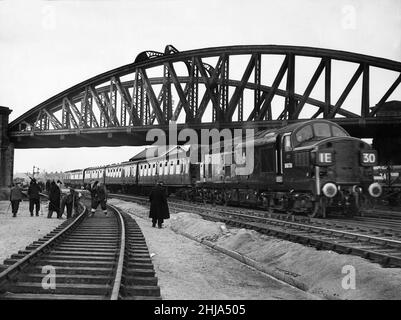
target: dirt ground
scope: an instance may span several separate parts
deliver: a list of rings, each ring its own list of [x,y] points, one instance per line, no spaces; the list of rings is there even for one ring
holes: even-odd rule
[[[206,299],[221,300],[230,300],[234,299],[243,300],[300,299],[315,299],[317,298],[285,283],[276,280],[260,272],[241,263],[226,255],[176,233],[170,227],[171,220],[166,220],[164,228],[160,229],[151,227],[151,221],[147,216],[147,209],[129,202],[109,198],[109,203],[117,206],[134,217],[141,229],[146,239],[153,261],[161,289],[162,299],[202,300]]]
[[[249,268],[231,258],[223,257],[221,253],[180,235],[184,233],[199,241],[207,240],[221,247],[241,254],[258,263],[262,269],[271,274],[280,276],[281,273],[285,279],[292,279],[303,286],[305,291],[316,296],[329,299],[401,299],[401,268],[383,268],[379,265],[359,257],[339,254],[331,251],[319,251],[314,248],[260,234],[255,231],[228,227],[221,223],[203,220],[199,215],[188,213],[171,213],[171,219],[166,221],[164,230],[153,229],[147,215],[149,210],[138,205],[120,200],[111,199],[110,201],[125,211],[145,219],[136,219],[141,227],[151,250],[155,253],[154,262],[162,290],[168,299],[267,299],[271,298],[284,299],[298,299],[303,296],[287,294],[286,289],[275,287],[271,281],[266,281],[266,287],[258,282],[266,278],[243,273]],[[355,287],[351,286],[349,269],[355,271]],[[197,285],[195,287],[188,285],[195,281]],[[223,287],[227,286],[228,291]]]
[[[45,208],[46,202],[41,203],[43,207],[38,217],[31,217],[28,208],[28,202],[26,201],[21,202],[16,218],[12,218],[11,208],[8,208],[10,201],[0,201],[0,264],[11,255],[21,250],[25,249],[26,246],[44,236],[62,223],[66,219],[58,219],[54,217],[51,219],[47,219],[45,213]]]

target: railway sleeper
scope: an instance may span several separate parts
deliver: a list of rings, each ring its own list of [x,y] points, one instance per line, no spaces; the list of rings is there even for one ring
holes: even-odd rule
[[[60,274],[83,275],[107,275],[109,276],[113,274],[113,268],[111,267],[83,267],[63,266],[55,266],[56,271],[56,275],[60,273]],[[25,272],[30,273],[41,273],[42,271],[43,266],[36,265],[31,267],[27,268]]]
[[[133,263],[148,264],[152,264],[152,261],[150,257],[148,256],[126,256],[126,262],[129,263]]]
[[[113,241],[113,243],[112,243],[109,241],[98,241],[100,240],[93,241],[87,240],[89,241],[67,239],[69,240],[64,241],[63,244],[84,245],[88,247],[92,247],[90,246],[97,247],[110,247],[115,246],[115,243],[117,243],[117,240]]]
[[[103,295],[73,295],[51,294],[39,294],[23,293],[19,293],[19,294],[7,292],[8,293],[6,293],[2,295],[2,299],[7,300],[16,300],[14,299],[21,300],[104,300],[106,297]]]
[[[75,283],[71,284],[69,283],[65,283],[57,284],[55,289],[45,289],[42,287],[42,283],[28,282],[20,282],[10,285],[7,289],[7,291],[15,293],[42,293],[65,294],[82,294],[99,295],[103,295],[107,292],[111,290],[111,285],[97,284]]]
[[[125,284],[122,288],[122,292],[123,296],[157,296],[155,297],[160,296],[160,288],[159,286],[151,285],[132,285],[126,286]]]
[[[130,276],[147,277],[153,277],[155,276],[155,272],[153,268],[151,269],[136,268],[130,267],[130,268],[125,270],[124,275],[126,276]]]
[[[52,253],[47,255],[42,256],[42,259],[46,260],[51,259],[51,260],[74,261],[91,261],[104,262],[108,263],[111,262],[115,262],[117,258],[117,254],[113,255],[101,256],[97,256],[77,255],[66,255],[68,256],[62,255],[56,255]]]
[[[150,263],[134,262],[128,261],[127,264],[126,264],[129,269],[131,268],[138,269],[148,269],[153,270],[153,263],[149,262]]]
[[[86,250],[87,251],[80,249],[82,248],[76,248],[74,249],[69,250],[63,249],[55,249],[51,251],[52,256],[53,255],[67,255],[65,256],[73,255],[77,255],[89,257],[94,256],[116,256],[117,252],[117,250],[98,251],[94,251],[90,249]]]
[[[39,266],[47,266],[49,265],[57,267],[58,266],[80,267],[94,267],[94,268],[98,267],[103,268],[114,267],[114,261],[84,261],[64,260],[46,259],[42,259],[36,264]]]
[[[124,300],[133,300],[137,301],[144,300],[162,300],[161,296],[127,296],[129,297],[124,297]]]
[[[123,276],[122,281],[123,284],[126,285],[130,286],[131,285],[139,285],[156,286],[158,283],[158,278],[153,276],[145,277],[147,276]]]
[[[84,275],[68,274],[64,274],[56,273],[56,283],[77,283],[98,284],[102,284],[106,285],[111,283],[111,276],[101,275]],[[27,273],[29,274],[24,274],[18,278],[18,281],[25,282],[37,283],[37,282],[41,283],[45,275],[41,273]]]

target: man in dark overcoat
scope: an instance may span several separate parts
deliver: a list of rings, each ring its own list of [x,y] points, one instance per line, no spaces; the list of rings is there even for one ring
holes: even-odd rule
[[[35,178],[31,178],[30,187],[29,185],[28,191],[29,203],[29,207],[30,215],[33,216],[33,211],[35,206],[36,216],[39,216],[40,206],[40,192],[42,191],[41,187],[37,184],[37,182]]]
[[[156,186],[153,189],[150,194],[150,212],[149,217],[152,218],[152,226],[155,227],[157,222],[159,228],[162,228],[162,225],[165,219],[169,219],[170,215],[169,216],[169,211],[166,194],[162,182],[158,182]]]
[[[48,214],[47,218],[51,218],[53,213],[54,210],[57,214],[57,218],[61,219],[60,208],[60,199],[61,193],[59,188],[55,182],[54,180],[53,180],[50,185],[49,196],[49,201]]]

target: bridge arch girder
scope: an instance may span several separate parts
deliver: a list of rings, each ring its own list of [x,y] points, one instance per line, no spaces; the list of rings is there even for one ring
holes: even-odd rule
[[[93,128],[106,131],[110,128],[115,128],[165,125],[172,120],[179,121],[180,115],[184,115],[183,121],[189,124],[203,123],[207,117],[209,122],[214,123],[250,122],[298,120],[306,105],[315,107],[315,112],[312,117],[322,116],[329,119],[342,118],[351,118],[362,122],[371,119],[378,120],[377,112],[401,83],[401,62],[342,51],[305,47],[267,45],[216,47],[180,52],[169,44],[164,52],[148,51],[140,53],[133,63],[106,72],[84,81],[54,96],[28,111],[9,124],[10,137],[24,136],[28,133],[37,135],[44,131],[56,133],[67,130],[79,130]],[[382,98],[372,104],[370,97],[370,69],[373,67],[395,73],[399,76],[386,90]],[[332,72],[334,59],[355,64],[356,70],[344,85],[337,101],[332,100]],[[296,92],[296,83],[297,57],[314,57],[318,63],[303,92]],[[343,107],[344,102],[359,79],[362,83],[360,112],[351,112]],[[281,64],[271,83],[264,83],[261,76],[273,70],[264,70],[262,60],[271,55],[283,57]],[[230,72],[234,66],[230,62],[236,56],[243,56],[247,61],[239,80],[230,78]],[[324,78],[324,100],[319,100],[311,97],[311,93],[316,86],[318,80]],[[272,102],[275,97],[283,98],[284,102],[277,117],[273,117]],[[249,115],[244,118],[244,94],[253,95],[252,105],[248,107]],[[157,76],[151,75],[156,71],[162,69],[162,74]],[[179,68],[179,63],[184,63],[186,68]]]

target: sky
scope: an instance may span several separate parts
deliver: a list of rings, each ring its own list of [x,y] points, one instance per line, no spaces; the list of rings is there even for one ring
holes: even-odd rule
[[[208,47],[251,44],[299,45],[349,51],[401,61],[401,0],[282,0],[278,1],[262,0],[206,0],[200,1],[186,0],[104,1],[96,0],[74,1],[0,0],[0,104],[13,110],[10,116],[11,121],[50,97],[80,82],[105,71],[133,62],[138,53],[147,50],[163,51],[166,44],[171,44],[181,51]],[[15,149],[14,172],[32,171],[33,165],[49,172],[124,161],[139,151],[138,147],[54,149]]]

